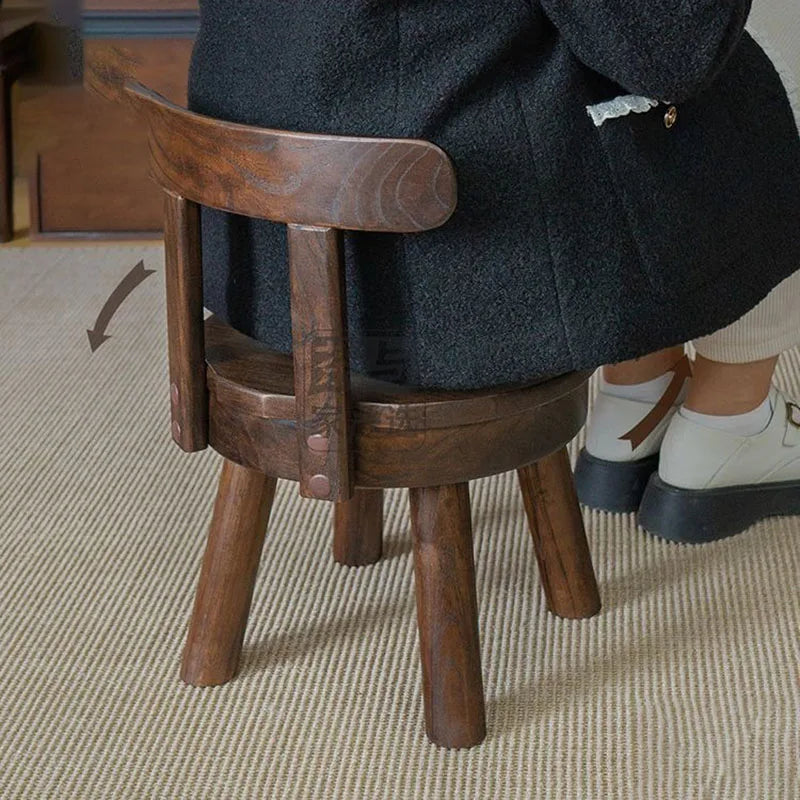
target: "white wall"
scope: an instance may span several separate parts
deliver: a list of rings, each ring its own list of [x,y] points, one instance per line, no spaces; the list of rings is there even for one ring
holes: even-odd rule
[[[779,51],[784,60],[794,71],[796,78],[800,82],[800,2],[796,0],[753,0],[750,22],[769,36],[770,44]]]

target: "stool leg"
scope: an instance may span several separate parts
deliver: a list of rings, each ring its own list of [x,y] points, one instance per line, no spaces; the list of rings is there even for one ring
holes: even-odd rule
[[[224,462],[182,663],[181,677],[186,683],[196,686],[220,685],[233,678],[237,670],[265,533],[277,483],[275,479],[226,459]]]
[[[415,581],[427,735],[433,743],[450,748],[472,747],[486,738],[485,711],[479,645],[478,618],[468,483],[447,486],[410,489],[411,523],[414,551]]]
[[[383,491],[379,489],[369,489],[355,488],[352,500],[336,503],[334,510],[334,529],[333,552],[335,561],[342,565],[353,566],[360,566],[372,564],[380,560],[382,552],[383,514]]]
[[[533,464],[519,469],[518,474],[522,495],[539,565],[541,577],[549,609],[559,616],[572,619],[592,617],[602,607],[566,447]]]

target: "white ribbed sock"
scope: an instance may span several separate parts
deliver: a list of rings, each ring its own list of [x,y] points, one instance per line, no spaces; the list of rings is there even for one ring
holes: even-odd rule
[[[662,396],[675,375],[671,371],[645,382],[633,384],[611,384],[606,381],[601,372],[599,379],[599,390],[605,394],[617,397],[645,402],[656,403]]]
[[[770,421],[772,413],[769,395],[759,406],[746,413],[734,415],[713,415],[696,412],[681,406],[679,413],[686,418],[704,426],[721,430],[741,436],[748,436],[760,433],[766,428]]]

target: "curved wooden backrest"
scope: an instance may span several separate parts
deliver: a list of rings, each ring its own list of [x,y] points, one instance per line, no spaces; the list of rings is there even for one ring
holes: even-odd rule
[[[168,331],[173,439],[186,451],[202,450],[208,443],[208,392],[206,380],[200,216],[200,205],[287,224],[294,370],[301,495],[336,501],[351,499],[354,487],[353,418],[350,386],[342,230],[411,234],[439,227],[449,219],[457,203],[457,182],[452,162],[440,148],[426,141],[334,136],[273,130],[222,121],[188,111],[129,78],[136,62],[122,50],[113,47],[90,71],[86,83],[109,100],[128,100],[147,124],[153,176],[165,191],[165,235]]]
[[[139,84],[128,81],[125,86],[127,96],[148,122],[153,176],[167,190],[204,205],[247,216],[286,223],[328,226],[340,229],[382,232],[417,232],[439,227],[452,215],[456,204],[456,178],[450,159],[439,147],[425,141],[335,136],[288,132],[230,123],[187,111]]]

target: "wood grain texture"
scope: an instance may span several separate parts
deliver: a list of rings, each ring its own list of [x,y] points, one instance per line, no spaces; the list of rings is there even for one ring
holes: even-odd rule
[[[425,230],[446,222],[455,205],[455,177],[447,155],[425,142],[347,138],[274,131],[226,123],[186,112],[110,69],[100,76],[109,95],[127,95],[148,121],[154,177],[169,194],[167,236],[175,287],[167,299],[176,322],[170,324],[170,346],[181,375],[197,376],[198,350],[187,347],[185,340],[203,341],[206,369],[209,443],[243,473],[231,472],[257,493],[259,475],[295,479],[303,495],[335,501],[334,557],[343,564],[366,564],[381,556],[382,497],[376,489],[410,486],[411,519],[427,733],[434,743],[454,748],[475,746],[486,736],[486,723],[480,660],[468,480],[519,468],[550,605],[559,614],[581,616],[591,611],[593,577],[568,465],[550,457],[576,434],[586,418],[588,372],[471,392],[427,392],[349,374],[342,229],[396,232]],[[293,354],[274,353],[212,316],[200,329],[197,320],[199,269],[199,233],[194,202],[288,224]],[[254,573],[255,545],[247,545],[224,575],[242,574],[236,589],[227,589],[214,563],[228,564],[217,542],[237,537],[255,541],[253,530],[244,527],[245,512],[221,512],[212,532],[194,619],[206,619],[213,592],[226,592],[234,609],[212,619],[213,634],[192,634],[185,673],[194,682],[227,680],[235,669]],[[181,416],[193,416],[202,401],[198,393]],[[226,509],[233,490],[220,488],[219,508]]]
[[[415,581],[427,735],[435,744],[450,748],[464,748],[479,744],[486,735],[485,712],[480,654],[469,492],[467,483],[455,485],[414,489],[409,492],[414,553]]]
[[[183,657],[181,676],[183,681],[194,686],[219,685],[233,678],[237,670],[265,533],[275,493],[276,480],[226,460],[223,465],[216,502]]]
[[[165,237],[166,283],[172,438],[187,452],[203,450],[208,444],[208,397],[206,373],[203,309],[203,285],[200,243],[200,219],[199,208],[196,204],[169,193],[165,193]]]
[[[353,429],[347,332],[344,268],[341,232],[334,229],[289,225],[288,242],[294,375],[294,386],[299,454],[299,483],[302,496],[339,501],[350,500],[353,492]]]
[[[574,437],[585,421],[588,402],[586,383],[589,373],[566,375],[548,382],[461,393],[428,393],[351,375],[354,420],[354,485],[377,488],[405,487],[457,483],[519,467],[544,457]],[[209,439],[212,446],[226,457],[281,478],[299,479],[299,456],[292,357],[269,351],[210,316],[206,322],[206,353],[210,408]]]
[[[417,487],[436,484],[440,481],[454,482],[467,481],[514,469],[537,460],[564,444],[564,431],[579,431],[585,418],[585,402],[582,392],[569,397],[552,409],[529,412],[467,428],[457,426],[423,431],[394,431],[357,424],[355,436],[355,486],[367,488]],[[210,396],[209,442],[214,449],[226,457],[284,479],[299,480],[297,433],[294,420],[262,419],[239,414],[227,404],[224,396],[212,392]]]
[[[576,390],[584,390],[592,371],[581,371],[546,380],[542,379],[470,391],[422,390],[416,387],[395,384],[357,374],[350,375],[357,423],[386,429],[422,430],[459,425],[473,425],[552,405]],[[209,384],[243,413],[265,418],[294,418],[295,414],[293,359],[291,355],[277,352],[226,325],[215,314],[206,319],[206,349],[209,368]]]
[[[375,563],[380,560],[382,553],[383,523],[383,494],[382,490],[366,489],[355,489],[352,500],[336,503],[334,510],[334,525],[333,556],[337,563],[348,566],[363,566]]]
[[[600,611],[601,603],[582,517],[575,490],[567,449],[562,448],[534,464],[520,468],[518,474],[525,508],[534,544],[548,606],[552,612],[564,618],[577,619],[591,617]]]
[[[197,202],[230,212],[292,224],[381,232],[418,232],[440,226],[452,215],[456,204],[456,181],[452,163],[443,151],[429,142],[378,138],[330,136],[279,131],[219,121],[182,109],[137,83],[128,81],[123,89],[149,125],[152,170],[160,185]]]

